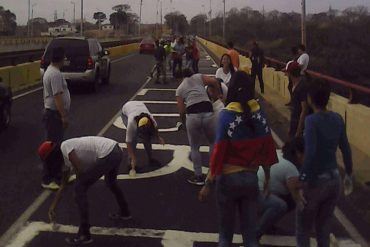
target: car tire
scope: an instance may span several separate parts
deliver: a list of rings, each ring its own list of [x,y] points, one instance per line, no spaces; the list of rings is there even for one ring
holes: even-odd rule
[[[5,128],[9,127],[11,120],[11,108],[10,104],[5,104],[7,105],[3,105],[0,109],[0,130],[7,129]]]
[[[99,87],[102,82],[102,77],[101,79],[100,74],[98,70],[95,75],[95,79],[92,81],[90,87],[91,85],[91,90],[94,94],[95,93],[98,91]]]
[[[110,63],[109,63],[108,67],[109,65],[108,71],[106,76],[102,81],[102,82],[104,85],[108,85],[110,82],[111,71],[111,67]]]

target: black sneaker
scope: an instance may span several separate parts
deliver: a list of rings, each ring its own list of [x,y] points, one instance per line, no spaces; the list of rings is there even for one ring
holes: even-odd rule
[[[203,175],[198,176],[194,175],[190,177],[187,181],[191,184],[197,185],[199,186],[203,186],[205,183],[205,176]]]
[[[116,213],[110,213],[109,216],[110,219],[113,220],[122,220],[126,221],[127,220],[131,220],[132,218],[132,216],[130,215],[124,216],[120,214]]]
[[[83,235],[78,235],[74,237],[67,237],[65,240],[68,244],[77,246],[78,245],[83,245],[88,244],[93,242],[93,238],[92,240],[91,236]]]

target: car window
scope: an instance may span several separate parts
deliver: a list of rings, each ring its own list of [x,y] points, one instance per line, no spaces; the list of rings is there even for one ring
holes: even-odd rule
[[[50,59],[53,48],[60,47],[64,48],[67,58],[74,57],[79,57],[83,56],[85,57],[89,56],[89,49],[88,42],[85,40],[62,39],[61,39],[54,39],[48,46],[45,55],[46,58]]]

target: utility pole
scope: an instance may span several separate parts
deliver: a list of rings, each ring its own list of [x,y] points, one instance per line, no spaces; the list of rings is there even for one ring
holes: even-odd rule
[[[76,13],[75,10],[76,12],[75,6],[76,8],[76,3],[73,1],[71,1],[71,4],[73,4],[73,23],[75,27],[76,23]]]
[[[33,30],[34,24],[33,20],[34,16],[33,18],[34,14],[34,6],[38,5],[35,3],[33,4],[32,5],[31,18],[30,22],[31,20],[31,35],[33,38],[34,34],[33,36],[34,31]]]
[[[225,31],[226,27],[226,0],[223,0],[224,7],[223,12],[223,38],[225,42],[226,40],[226,35],[225,33],[226,29]]]
[[[81,0],[81,16],[80,31],[80,35],[83,36],[84,30],[83,31],[84,25],[84,19],[83,12],[84,14],[83,7],[83,0]]]
[[[209,22],[209,36],[211,39],[212,33],[212,0],[210,0],[210,6],[209,19],[210,17]]]
[[[307,45],[306,34],[306,0],[302,0],[302,6],[301,23],[301,40],[302,44],[306,46]]]
[[[31,0],[28,0],[28,15],[27,30],[27,34],[29,38],[30,36],[30,23],[31,7]]]
[[[139,36],[141,36],[141,29],[142,15],[142,10],[143,0],[140,0],[140,9],[139,13],[140,17],[139,18]]]
[[[160,26],[161,24],[160,29],[160,34],[162,38],[163,32],[163,15],[162,4],[162,0],[160,0]]]

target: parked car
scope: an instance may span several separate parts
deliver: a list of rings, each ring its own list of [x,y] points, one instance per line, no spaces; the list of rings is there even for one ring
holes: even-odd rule
[[[156,47],[155,41],[152,39],[146,38],[148,39],[143,39],[141,43],[140,44],[139,53],[141,54],[146,53],[150,54],[154,54]]]
[[[62,37],[53,39],[47,46],[41,61],[41,74],[42,76],[50,63],[52,51],[55,47],[60,47],[64,48],[66,55],[65,63],[61,71],[64,77],[69,84],[74,83],[86,83],[93,91],[97,91],[99,84],[108,84],[110,79],[111,67],[111,63],[109,57],[109,51],[103,49],[98,40],[81,37]]]
[[[11,117],[12,93],[11,90],[6,84],[2,82],[1,77],[0,79],[0,131],[6,128],[10,125]]]

